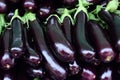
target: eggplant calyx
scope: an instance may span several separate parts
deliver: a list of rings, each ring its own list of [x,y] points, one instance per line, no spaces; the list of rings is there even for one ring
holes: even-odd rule
[[[47,24],[47,22],[51,17],[55,16],[58,20],[59,23],[61,23],[60,17],[59,16],[55,14],[51,14],[46,20],[47,21],[43,23]]]
[[[88,18],[89,18],[87,10],[83,4],[82,0],[77,0],[79,1],[77,11],[75,12],[74,19],[76,19],[77,14],[81,11],[85,12]]]
[[[14,13],[14,15],[10,21],[10,25],[15,18],[16,18],[22,21],[23,22],[22,18],[19,16],[18,9],[16,9]]]
[[[58,13],[62,11],[63,13],[62,12],[60,19],[60,21],[62,24],[65,17],[69,17],[72,23],[72,25],[74,25],[74,21],[70,14],[71,13],[73,13],[76,9],[69,10],[66,8],[60,8],[59,10],[58,8]]]
[[[117,0],[111,0],[107,5],[105,9],[107,11],[113,12],[116,11],[119,5],[119,1]]]
[[[4,14],[0,14],[0,35],[2,31],[2,30],[6,23],[5,22],[5,18],[4,17],[5,15]]]

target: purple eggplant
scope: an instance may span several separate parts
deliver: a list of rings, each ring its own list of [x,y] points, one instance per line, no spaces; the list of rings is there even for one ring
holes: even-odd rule
[[[62,0],[62,3],[67,6],[74,6],[77,2],[77,0]]]
[[[48,19],[47,23],[46,32],[47,37],[49,40],[49,42],[52,48],[55,52],[55,56],[60,60],[64,62],[73,62],[74,60],[74,53],[75,53],[71,45],[68,40],[67,40],[62,32],[62,29],[61,31],[60,26],[58,20],[56,16],[52,16]]]
[[[8,13],[5,18],[7,19],[5,20],[9,22],[12,18],[14,15],[14,11],[13,13],[12,11]]]
[[[24,28],[24,36],[26,49],[27,50],[26,53],[25,58],[26,62],[30,64],[32,66],[37,66],[41,64],[42,60],[42,55],[38,54],[38,52],[33,49],[29,44],[28,37],[27,30],[28,29]],[[28,54],[27,55],[27,53],[28,53]]]
[[[23,46],[24,48],[23,43],[23,37],[22,28],[23,26],[21,20],[17,18],[14,18],[12,22],[12,26],[11,24],[12,28],[12,40],[11,47],[10,51],[12,56],[16,58],[19,58],[24,52],[23,53],[24,49]]]
[[[11,55],[9,54],[11,54],[9,49],[10,47],[10,39],[11,35],[10,31],[12,30],[9,29],[5,29],[3,36],[2,41],[4,48],[3,53],[0,59],[0,61],[3,69],[4,68],[6,70],[10,69],[11,68],[15,65],[15,59],[11,57]]]
[[[29,68],[28,71],[27,71],[30,76],[34,78],[43,78],[45,74],[45,71],[41,68],[36,69],[34,68]]]
[[[62,24],[61,28],[64,34],[68,41],[72,43],[72,32],[73,26],[71,20],[68,16],[66,16],[63,21]]]
[[[73,39],[75,46],[75,47],[77,51],[77,53],[79,53],[81,59],[85,61],[91,63],[95,63],[93,62],[97,63],[95,61],[97,60],[95,59],[96,57],[95,58],[96,54],[95,56],[96,53],[94,49],[87,40],[86,36],[86,32],[85,28],[87,21],[86,23],[87,18],[85,13],[82,11],[81,11],[77,14],[76,19],[76,21],[74,29],[74,33],[73,37],[74,41]]]
[[[96,74],[93,68],[85,67],[84,66],[82,73],[81,72],[81,77],[82,79],[80,80],[96,80]]]
[[[34,11],[36,6],[35,1],[36,0],[24,0],[24,7],[26,11]]]
[[[54,9],[53,4],[53,2],[48,0],[49,1],[43,1],[43,2],[38,8],[37,12],[37,16],[41,19],[45,20],[52,12],[53,14]]]
[[[94,43],[96,51],[97,51],[98,56],[100,59],[102,61],[106,63],[107,62],[111,62],[114,58],[116,54],[114,53],[116,52],[114,52],[112,47],[108,41],[100,28],[100,26],[94,21],[89,21],[88,24],[87,29],[88,27],[89,33],[90,35],[88,36],[92,36],[90,38],[93,43]]]
[[[113,77],[112,79],[113,75],[112,76],[113,72],[111,68],[109,67],[104,67],[104,69],[102,70],[100,70],[99,79],[97,80],[113,80]]]
[[[6,0],[0,0],[0,13],[5,13],[7,11],[7,7]]]
[[[29,24],[33,33],[34,37],[32,38],[35,40],[36,46],[38,49],[37,49],[39,52],[39,54],[40,52],[45,60],[44,65],[45,63],[45,67],[48,72],[53,79],[56,80],[62,80],[66,79],[67,73],[65,69],[56,61],[52,55],[50,50],[49,50],[47,45],[46,44],[43,31],[42,28],[42,24],[39,24],[37,20],[36,19],[32,21],[29,21]]]

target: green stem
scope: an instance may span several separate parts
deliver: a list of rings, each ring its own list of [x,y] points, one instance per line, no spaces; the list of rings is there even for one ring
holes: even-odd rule
[[[117,0],[111,0],[107,5],[105,9],[107,11],[113,12],[116,11],[119,5],[119,1]]]
[[[85,12],[89,20],[89,18],[88,13],[86,8],[84,6],[82,0],[78,0],[79,4],[78,2],[78,7],[76,12],[74,16],[74,20],[76,18],[77,14],[81,11]]]
[[[5,15],[4,14],[0,14],[0,35],[2,31],[2,30],[6,23],[5,20],[4,16],[5,18]]]

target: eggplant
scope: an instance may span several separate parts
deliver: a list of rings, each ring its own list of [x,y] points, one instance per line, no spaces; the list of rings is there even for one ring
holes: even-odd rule
[[[29,63],[31,66],[36,67],[34,66],[39,66],[41,64],[42,60],[42,55],[41,55],[28,44],[30,44],[28,40],[28,37],[27,30],[28,29],[24,28],[24,38],[25,42],[24,40],[26,48],[27,52],[26,50],[26,55],[24,57],[27,63]],[[25,25],[25,27],[26,27],[26,26]],[[27,55],[27,53],[28,53],[28,54]]]
[[[114,58],[116,54],[115,53],[111,45],[105,37],[105,36],[100,28],[100,26],[96,23],[98,22],[93,21],[89,20],[91,21],[88,21],[88,26],[87,27],[89,31],[87,32],[89,32],[89,36],[92,36],[90,38],[93,43],[95,46],[96,51],[100,60],[106,63],[111,62]]]
[[[81,75],[81,80],[96,80],[96,74],[94,70],[94,68],[86,67],[84,67],[82,72]]]
[[[22,28],[23,26],[21,20],[17,18],[14,18],[12,21],[12,26],[11,24],[12,30],[12,40],[11,47],[10,51],[12,56],[15,58],[19,58],[24,52],[23,38],[23,35],[22,30],[23,32]]]
[[[113,70],[109,67],[104,67],[104,69],[100,70],[99,75],[99,79],[97,80],[113,80]]]
[[[70,43],[72,43],[72,32],[73,26],[71,20],[68,16],[66,16],[63,21],[62,24],[61,28],[65,36]]]
[[[57,62],[51,53],[51,51],[49,50],[47,45],[45,41],[44,34],[42,28],[42,24],[43,23],[39,24],[37,19],[31,21],[29,21],[29,24],[34,36],[33,39],[34,39],[36,43],[36,47],[39,48],[36,50],[38,50],[41,55],[42,53],[43,59],[44,57],[45,63],[44,61],[45,68],[53,79],[56,80],[62,80],[66,79],[67,73],[65,69]]]
[[[58,18],[55,16],[51,16],[48,20],[47,22],[46,33],[48,40],[49,38],[49,44],[52,46],[50,46],[53,51],[54,49],[55,53],[54,55],[60,60],[64,62],[69,62],[70,63],[74,61],[74,53],[75,53],[71,45],[68,40],[67,40],[62,32],[62,30],[60,28],[59,21],[58,23]]]
[[[0,0],[0,13],[5,13],[7,11],[7,7],[6,0]]]
[[[29,68],[27,72],[28,72],[29,76],[30,76],[34,78],[43,78],[45,74],[45,71],[41,68]]]
[[[77,53],[79,53],[81,59],[84,61],[91,63],[96,63],[96,56],[95,58],[96,54],[96,53],[94,49],[87,40],[86,35],[86,30],[85,29],[86,25],[87,21],[86,23],[87,18],[85,13],[82,11],[81,11],[76,15],[76,19],[75,26],[73,32],[74,36],[73,34],[73,42],[75,43],[73,43],[75,46]]]
[[[35,1],[36,0],[24,0],[24,7],[26,11],[34,11],[36,6]]]
[[[52,13],[53,13],[54,9],[53,4],[53,2],[48,0],[47,2],[46,0],[44,1],[39,5],[41,6],[38,6],[37,13],[38,18],[39,16],[40,21],[41,19],[46,20],[47,17]]]
[[[7,30],[6,28],[3,34],[2,42],[4,49],[3,48],[3,53],[0,59],[0,63],[1,63],[3,69],[7,70],[13,67],[14,67],[15,63],[15,58],[12,58],[10,54],[11,54],[9,48],[10,50],[10,40],[11,34],[11,30],[7,28]]]
[[[6,21],[9,22],[12,18],[14,16],[14,12],[12,11],[10,11],[5,17]]]
[[[70,7],[75,5],[77,2],[77,0],[62,0],[62,3],[65,5]]]

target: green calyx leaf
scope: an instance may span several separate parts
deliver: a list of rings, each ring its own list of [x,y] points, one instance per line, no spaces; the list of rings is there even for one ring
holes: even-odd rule
[[[89,18],[89,16],[87,10],[83,4],[83,0],[78,0],[79,2],[77,10],[75,13],[74,18],[75,19],[78,13],[81,11],[85,12],[88,18]]]
[[[95,17],[95,15],[91,13],[88,13],[89,17],[89,20],[92,20],[99,21],[99,19]]]
[[[119,17],[120,15],[120,10],[116,10],[114,13],[118,15]]]
[[[36,15],[34,13],[30,12],[26,12],[22,18],[22,19],[25,25],[26,23],[28,28],[29,28],[29,21],[34,21],[36,19]]]
[[[41,80],[38,78],[34,78],[34,80]]]
[[[47,24],[47,21],[53,16],[57,17],[59,23],[61,23],[61,21],[58,15],[56,14],[51,14],[46,20],[44,23]]]
[[[11,24],[14,19],[17,18],[21,20],[23,22],[22,18],[20,17],[18,13],[18,9],[16,9],[14,15],[11,20],[10,23]]]
[[[5,15],[4,14],[0,14],[0,35],[4,26],[5,27],[6,22],[5,21],[5,17],[4,19]]]
[[[69,10],[65,8],[64,8],[63,12],[65,13],[61,14],[60,21],[62,24],[65,17],[69,17],[72,23],[72,25],[74,25],[74,21],[70,14],[71,13],[75,11],[75,9],[73,10]]]
[[[117,0],[111,0],[107,5],[105,10],[108,11],[112,12],[116,11],[119,5],[119,1]]]

